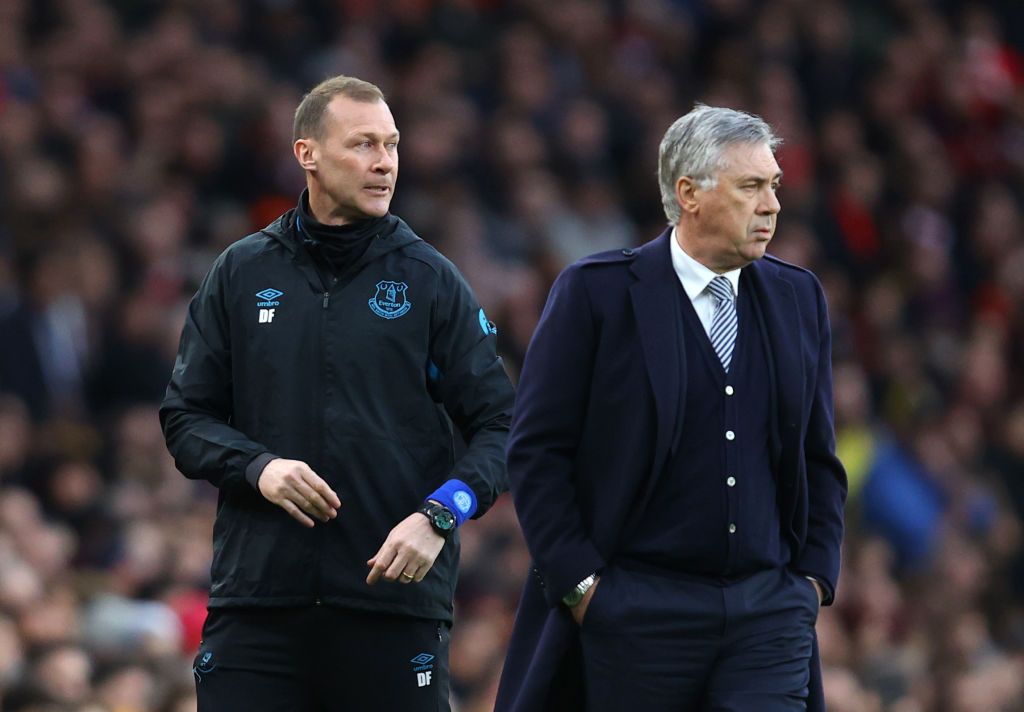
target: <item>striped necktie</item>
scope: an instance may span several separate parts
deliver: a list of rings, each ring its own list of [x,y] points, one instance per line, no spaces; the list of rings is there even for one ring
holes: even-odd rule
[[[720,359],[725,371],[728,372],[735,344],[738,327],[738,322],[734,296],[731,283],[725,276],[716,276],[709,284],[707,288],[716,300],[716,305],[710,331],[710,338],[713,347]]]

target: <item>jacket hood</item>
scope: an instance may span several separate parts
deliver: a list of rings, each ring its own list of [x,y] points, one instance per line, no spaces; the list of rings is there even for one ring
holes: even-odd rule
[[[387,222],[383,230],[373,242],[358,262],[364,264],[392,251],[396,250],[422,240],[412,230],[406,222],[389,212]],[[281,243],[289,253],[294,254],[299,250],[298,230],[296,225],[297,209],[293,208],[283,214],[259,232],[265,234]]]

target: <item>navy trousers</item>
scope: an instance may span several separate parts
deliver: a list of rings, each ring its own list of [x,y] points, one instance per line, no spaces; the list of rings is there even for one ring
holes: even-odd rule
[[[814,585],[802,576],[785,569],[767,570],[733,583],[723,584],[613,565],[604,571],[580,628],[588,712],[620,712],[625,709],[652,712],[794,712],[806,709],[813,635],[819,605]]]

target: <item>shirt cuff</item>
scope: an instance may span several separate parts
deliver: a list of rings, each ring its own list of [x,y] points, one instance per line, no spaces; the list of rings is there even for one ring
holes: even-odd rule
[[[817,583],[821,587],[822,593],[822,600],[820,602],[822,606],[831,604],[834,599],[834,594],[828,584],[817,577],[805,574],[803,577],[810,581]]]

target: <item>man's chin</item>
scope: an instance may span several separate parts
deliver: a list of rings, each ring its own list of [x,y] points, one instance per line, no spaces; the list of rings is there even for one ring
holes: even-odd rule
[[[749,259],[754,260],[762,258],[765,254],[770,241],[768,240],[762,240],[764,241],[759,241],[751,245],[746,255]]]
[[[390,200],[383,202],[376,202],[372,204],[361,206],[364,214],[366,218],[377,218],[385,216],[388,213],[390,205]]]

